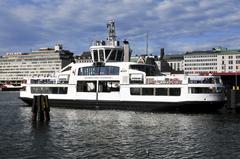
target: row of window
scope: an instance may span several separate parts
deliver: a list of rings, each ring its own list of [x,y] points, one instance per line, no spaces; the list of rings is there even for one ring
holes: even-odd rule
[[[78,73],[79,76],[87,76],[102,75],[119,75],[119,67],[111,66],[88,66],[90,67],[85,67],[79,68]]]
[[[101,49],[99,50],[93,50],[93,55],[94,61],[105,61],[103,60],[108,59],[108,61],[122,61],[123,59],[123,52],[122,50],[118,50],[112,49],[113,50],[107,49],[105,50]]]
[[[0,59],[0,64],[4,64],[17,63],[27,62],[28,63],[46,63],[44,62],[52,63],[60,63],[61,61],[61,59],[57,58],[46,58],[42,59],[16,59],[18,60],[14,59],[4,59],[6,60]]]
[[[225,90],[221,87],[216,87],[218,88],[212,87],[213,88],[205,87],[191,87],[193,88],[189,88],[188,92],[191,94],[206,94],[219,93],[223,93],[224,91]]]
[[[170,63],[171,68],[175,70],[180,70],[180,63]]]
[[[31,93],[34,94],[67,94],[67,92],[68,88],[66,87],[31,87]]]
[[[206,73],[206,71],[185,71],[185,74],[197,74]],[[211,71],[211,73],[217,73],[217,71]]]
[[[185,68],[185,70],[217,70],[217,67],[188,67],[190,68]]]
[[[181,94],[181,88],[130,88],[130,94],[133,95],[141,95],[145,96],[143,95],[159,96],[180,96]]]
[[[12,73],[16,71],[23,72],[25,71],[23,70],[32,71],[47,70],[48,71],[55,72],[56,70],[60,70],[60,67],[52,67],[54,68],[48,67],[44,67],[46,68],[41,67],[39,68],[14,68],[16,69],[8,68],[4,69],[6,68],[0,68],[1,73],[2,72],[7,72],[5,73],[11,72],[12,72]]]
[[[130,94],[133,95],[143,95],[150,96],[148,95],[155,96],[180,96],[181,94],[181,88],[130,88]],[[31,93],[34,94],[67,94],[68,88],[66,87],[31,87]],[[188,90],[190,94],[202,94],[217,93],[221,93],[224,91],[223,88],[219,87],[215,88],[216,87],[211,88],[207,87],[193,87]],[[104,92],[119,91],[119,86],[117,82],[111,81],[113,82],[107,81],[103,81],[99,82],[99,92]],[[77,88],[77,92],[96,92],[96,82],[87,82],[79,81]],[[95,88],[94,86],[95,83]]]
[[[188,63],[184,65],[187,66],[208,66],[211,65],[209,66],[213,65],[217,65],[217,63]]]
[[[120,90],[120,82],[118,81],[99,81],[98,84],[98,92],[119,92]],[[97,81],[78,81],[77,84],[77,92],[96,92],[97,90]]]
[[[185,62],[199,62],[212,61],[210,62],[214,61],[217,61],[217,59],[193,59],[191,60],[185,60]]]
[[[56,84],[56,80],[54,79],[31,79],[30,83],[33,84]]]
[[[185,58],[200,58],[213,57],[217,57],[217,55],[192,55],[190,56],[185,56]]]
[[[220,79],[216,77],[217,78],[209,78],[197,79],[193,79],[189,78],[188,81],[189,84],[220,84],[221,83]]]

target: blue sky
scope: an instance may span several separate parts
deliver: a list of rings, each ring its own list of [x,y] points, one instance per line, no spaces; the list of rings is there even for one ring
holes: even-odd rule
[[[134,54],[141,54],[145,52],[146,36],[147,31],[149,35],[149,53],[155,54],[159,54],[159,51],[162,46],[167,54],[182,53],[195,50],[208,50],[214,47],[222,46],[232,49],[240,49],[240,0],[20,0],[0,0],[0,55],[9,52],[28,52],[43,47],[51,47],[58,43],[62,43],[65,49],[72,51],[77,55],[88,49],[93,40],[99,40],[106,39],[106,24],[109,19],[115,19],[118,38],[121,41],[125,39],[129,40]]]

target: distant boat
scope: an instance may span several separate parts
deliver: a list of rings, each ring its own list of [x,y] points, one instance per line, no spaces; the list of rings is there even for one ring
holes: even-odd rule
[[[20,86],[15,86],[11,84],[7,83],[6,83],[2,85],[1,88],[2,91],[19,91],[24,87]]]

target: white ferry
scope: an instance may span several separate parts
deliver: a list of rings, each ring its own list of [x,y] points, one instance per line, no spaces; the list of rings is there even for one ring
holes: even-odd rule
[[[225,97],[223,92],[224,88],[220,77],[212,76],[188,76],[183,74],[179,75],[162,75],[154,65],[143,64],[128,62],[131,52],[128,41],[124,41],[122,46],[116,39],[114,21],[108,22],[108,37],[107,42],[101,41],[90,47],[92,59],[92,63],[72,63],[65,67],[54,77],[36,77],[28,78],[23,85],[25,89],[20,92],[20,98],[30,106],[35,95],[48,95],[49,103],[51,106],[66,107],[77,107],[87,109],[112,109],[135,110],[152,111],[181,109],[186,110],[192,110],[196,111],[201,110],[213,111],[222,108],[225,102]]]

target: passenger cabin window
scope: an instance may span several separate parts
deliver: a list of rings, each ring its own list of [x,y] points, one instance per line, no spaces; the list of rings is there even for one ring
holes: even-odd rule
[[[189,78],[188,81],[189,84],[220,84],[221,82],[220,78],[207,78],[197,79],[193,79]]]
[[[141,95],[141,88],[130,88],[130,91],[131,95]]]
[[[54,79],[31,79],[30,83],[33,84],[56,84],[56,80]]]
[[[180,96],[181,92],[180,88],[169,88],[169,96]]]
[[[120,82],[118,81],[99,81],[98,86],[98,92],[119,92],[120,88]],[[77,84],[77,92],[95,92],[97,91],[96,87],[97,89],[97,81],[78,81]]]
[[[65,74],[61,74],[58,76],[58,80],[57,83],[60,84],[68,84],[69,80],[69,75]]]
[[[77,92],[96,92],[96,87],[97,87],[96,83],[98,82],[94,81],[77,81]]]
[[[87,67],[83,67],[79,68],[78,73],[79,76],[88,76],[103,75],[119,75],[119,67],[113,66],[91,66]]]
[[[180,96],[181,94],[181,88],[145,88],[134,87],[130,88],[130,94],[133,95],[142,95],[157,96]]]
[[[68,88],[66,87],[31,87],[31,93],[34,94],[67,94]]]
[[[142,88],[142,95],[154,95],[154,88]]]
[[[224,88],[222,87],[216,87],[218,88],[214,87],[210,87],[212,88],[206,87],[189,87],[188,92],[191,94],[205,94],[218,93],[222,93],[224,92]]]
[[[156,90],[155,95],[160,96],[167,96],[168,94],[168,88],[156,88]]]
[[[98,92],[119,92],[120,88],[120,82],[118,81],[99,81],[98,88]]]

